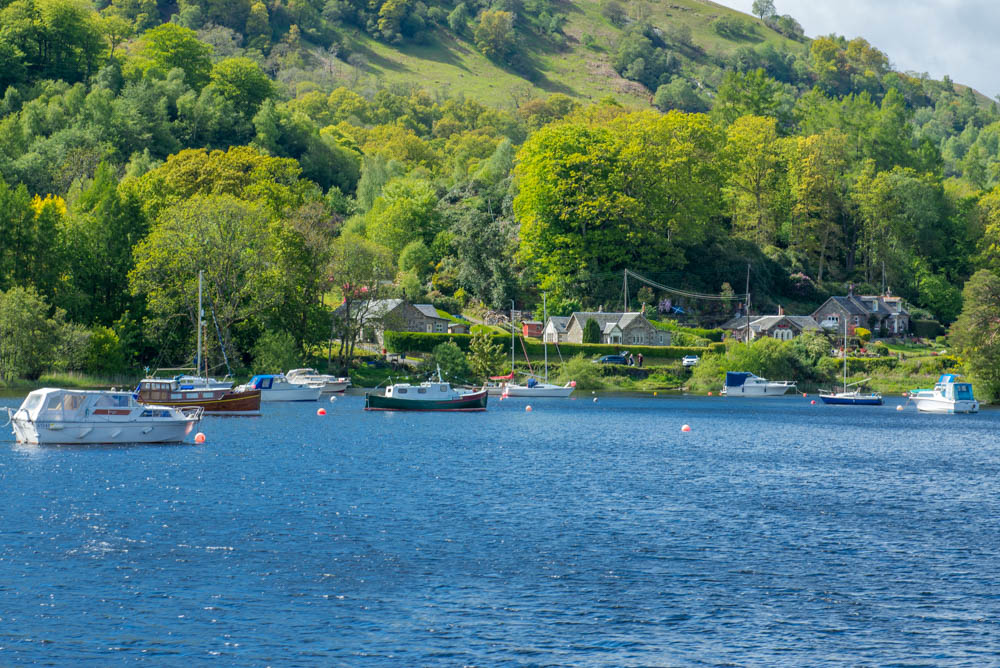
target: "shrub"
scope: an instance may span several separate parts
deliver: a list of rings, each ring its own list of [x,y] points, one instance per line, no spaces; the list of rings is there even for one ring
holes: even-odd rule
[[[301,351],[290,333],[283,331],[279,332],[267,331],[258,340],[252,351],[254,360],[253,368],[256,373],[280,373],[291,368],[297,367],[301,359]]]
[[[442,376],[445,380],[460,382],[467,382],[472,374],[467,357],[453,340],[436,345],[431,355],[425,362],[425,368],[435,375],[440,368]]]
[[[578,354],[560,366],[559,374],[556,382],[562,384],[572,381],[576,383],[577,389],[584,390],[600,389],[604,387],[601,369],[582,354]]]
[[[911,320],[911,328],[914,335],[923,338],[933,339],[944,334],[944,327],[936,320],[915,320]]]
[[[582,339],[583,343],[590,344],[601,343],[601,331],[599,323],[593,319],[588,319],[584,327]]]

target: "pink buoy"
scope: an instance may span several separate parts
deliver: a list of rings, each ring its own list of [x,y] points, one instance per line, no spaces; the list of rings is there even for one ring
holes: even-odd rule
[[[806,398],[807,397],[807,393],[803,392],[802,395],[803,398]]]
[[[692,430],[691,429],[690,425],[686,424],[684,424],[681,428],[682,433],[683,432],[689,432]]]
[[[323,416],[327,414],[327,411],[323,408],[319,408],[317,411],[317,415],[319,416]]]
[[[198,432],[195,436],[194,441],[198,444],[202,444],[206,442],[206,437],[204,433],[200,432]]]
[[[531,412],[532,411],[532,407],[529,405],[528,404],[525,408],[526,413],[527,412]]]
[[[569,386],[575,388],[576,386],[576,382],[574,381],[570,381],[569,384]]]
[[[815,405],[816,403],[816,401],[815,400],[811,400],[811,405]]]

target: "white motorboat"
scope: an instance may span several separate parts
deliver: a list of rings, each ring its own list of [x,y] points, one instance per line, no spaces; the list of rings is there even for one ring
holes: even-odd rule
[[[797,385],[794,381],[770,381],[749,372],[726,372],[726,380],[721,392],[724,396],[751,397],[782,396]]]
[[[350,379],[326,374],[319,374],[317,370],[310,368],[303,368],[288,371],[285,376],[289,383],[296,384],[314,384],[323,383],[322,394],[343,393],[351,384]]]
[[[7,409],[17,442],[32,444],[103,444],[126,443],[181,443],[201,419],[203,410],[199,407],[176,407],[140,404],[131,392],[123,391],[103,391],[44,388],[31,392],[17,410]]]
[[[938,413],[976,413],[979,409],[979,403],[974,397],[971,383],[956,382],[957,377],[953,374],[942,374],[933,389],[917,389],[910,391],[909,397],[915,404],[918,411]]]
[[[247,384],[237,387],[234,391],[261,390],[261,402],[298,401],[317,401],[320,397],[324,387],[324,383],[290,383],[283,374],[261,374],[253,377]]]

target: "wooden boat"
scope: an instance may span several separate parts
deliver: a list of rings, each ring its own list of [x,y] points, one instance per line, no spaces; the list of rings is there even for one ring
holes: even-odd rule
[[[207,414],[218,415],[247,416],[260,415],[261,393],[260,389],[247,389],[224,387],[214,387],[210,385],[187,384],[182,376],[173,379],[149,378],[141,380],[136,391],[141,402],[170,406],[200,406]]]
[[[135,391],[141,402],[180,407],[196,406],[213,415],[260,415],[261,393],[259,389],[232,388],[232,381],[220,381],[208,377],[208,370],[203,366],[202,335],[203,322],[199,322],[195,365],[193,369],[184,368],[163,370],[158,368],[152,376],[141,380]],[[158,377],[162,371],[193,371],[194,375],[182,374],[170,378]],[[199,272],[198,311],[202,315],[202,272]]]
[[[469,392],[463,392],[455,389],[441,379],[439,369],[438,380],[414,385],[407,383],[394,384],[387,387],[384,394],[380,395],[369,392],[365,396],[365,410],[397,410],[463,412],[482,411],[486,410],[488,395],[486,388]]]
[[[39,444],[181,443],[202,417],[203,409],[199,407],[178,407],[158,405],[146,405],[139,402],[131,392],[113,391],[74,390],[54,388],[44,388],[30,392],[18,410],[8,409],[16,440],[20,443]]]

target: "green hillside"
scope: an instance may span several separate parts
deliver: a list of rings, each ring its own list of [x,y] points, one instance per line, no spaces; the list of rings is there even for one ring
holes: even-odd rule
[[[625,270],[653,279],[649,287],[630,282],[627,301],[654,311],[682,306],[685,323],[712,328],[733,315],[749,275],[754,311],[804,313],[848,289],[904,298],[925,335],[968,316],[994,319],[981,297],[1000,261],[1000,111],[966,87],[892,71],[890,56],[861,38],[803,35],[798,22],[761,0],[761,19],[695,0],[648,2],[526,0],[113,0],[98,7],[84,0],[0,0],[0,378],[33,378],[46,371],[102,373],[189,361],[196,338],[196,279],[203,270],[211,320],[205,332],[212,364],[257,371],[324,350],[332,366],[349,366],[362,331],[348,316],[380,296],[426,302],[448,313],[536,307],[546,293],[549,313],[621,308]],[[977,340],[956,343],[982,358]]]
[[[599,99],[609,95],[629,104],[648,105],[654,92],[621,76],[613,67],[613,55],[627,27],[614,25],[601,14],[602,2],[583,0],[578,2],[562,2],[555,5],[567,18],[562,30],[566,40],[559,47],[525,37],[523,47],[531,66],[528,73],[497,64],[478,51],[470,34],[457,36],[445,29],[434,30],[425,44],[389,45],[374,39],[355,29],[348,33],[349,49],[365,56],[363,74],[359,79],[350,67],[342,67],[337,80],[346,85],[376,86],[397,83],[419,86],[433,92],[452,95],[456,90],[489,104],[508,105],[552,93],[561,93],[582,101]],[[802,54],[807,46],[781,35],[754,18],[714,3],[695,0],[645,3],[649,23],[659,28],[685,26],[690,29],[693,48],[686,50],[688,75],[704,77],[706,86],[715,87],[722,78],[718,59],[730,56],[741,47],[768,44]],[[721,16],[741,17],[755,24],[756,34],[740,39],[728,39],[719,35],[711,25]]]

